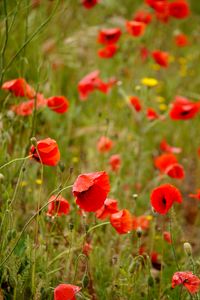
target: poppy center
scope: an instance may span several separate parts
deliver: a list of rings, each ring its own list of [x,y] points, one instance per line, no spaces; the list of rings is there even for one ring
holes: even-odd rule
[[[189,109],[188,111],[185,111],[181,112],[181,115],[184,116],[190,113]]]
[[[166,203],[166,200],[163,196],[162,201],[162,203],[165,207]]]

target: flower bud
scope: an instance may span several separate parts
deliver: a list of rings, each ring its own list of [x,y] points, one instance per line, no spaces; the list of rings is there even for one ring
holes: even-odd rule
[[[140,239],[142,235],[142,231],[143,232],[141,227],[138,227],[136,231],[138,239],[139,237]]]
[[[30,140],[33,146],[37,147],[37,139],[34,137],[33,136]]]
[[[183,246],[184,246],[184,250],[186,254],[186,255],[191,256],[192,256],[192,248],[190,243],[186,242],[185,242]]]

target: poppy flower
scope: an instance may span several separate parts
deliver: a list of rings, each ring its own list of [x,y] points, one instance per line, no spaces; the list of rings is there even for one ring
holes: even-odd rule
[[[196,193],[197,194],[189,194],[189,197],[192,198],[199,200],[200,200],[200,189],[198,189]]]
[[[133,216],[132,223],[132,228],[133,230],[137,230],[138,228],[142,228],[140,229],[145,230],[149,228],[149,220],[147,216],[143,215],[142,216],[138,216],[140,217]]]
[[[106,172],[102,171],[103,172],[98,172],[83,174],[79,175],[75,182],[73,186],[73,194],[76,198],[76,202],[79,207],[85,211],[91,212],[95,212],[102,207],[105,201],[110,190],[109,178]]]
[[[175,153],[177,154],[183,151],[181,150],[183,149],[176,147],[171,146],[165,141],[167,140],[163,139],[160,144],[160,149],[165,152],[171,153]]]
[[[32,100],[25,101],[16,105],[11,106],[11,109],[16,115],[21,116],[28,116],[32,114],[34,109],[35,101],[34,99],[30,99]],[[46,106],[46,100],[42,94],[37,94],[36,97],[36,108],[40,108],[41,107]]]
[[[97,148],[100,153],[104,153],[108,152],[113,148],[113,144],[112,140],[105,136],[101,136],[99,140],[98,139]]]
[[[108,93],[110,89],[116,82],[116,80],[111,78],[107,83],[103,82],[100,78],[99,76],[100,74],[99,70],[96,70],[89,74],[84,77],[78,84],[78,88],[79,96],[81,100],[86,100],[91,92],[92,92],[97,89],[106,94]]]
[[[28,116],[32,114],[34,107],[34,100],[28,100],[30,101],[26,101],[21,103],[17,105],[12,106],[11,109],[14,113],[20,116]]]
[[[143,35],[145,31],[146,25],[144,22],[132,21],[127,21],[126,24],[126,28],[128,33],[135,37],[138,37]]]
[[[111,167],[112,171],[113,171],[117,172],[120,168],[121,164],[121,158],[119,154],[115,154],[111,156],[109,160],[109,163]]]
[[[105,47],[99,50],[98,51],[98,56],[101,58],[111,58],[116,54],[118,47],[114,44],[110,44]]]
[[[164,173],[173,178],[179,179],[183,179],[185,176],[185,174],[183,166],[177,163],[169,165],[165,170]]]
[[[59,284],[54,290],[54,300],[76,300],[76,294],[82,289],[79,287],[74,285],[68,284]]]
[[[166,0],[145,0],[145,3],[153,8],[154,8],[157,3],[159,2],[163,2],[164,3],[168,1]]]
[[[165,241],[169,244],[171,244],[172,243],[171,236],[169,232],[165,231],[164,233],[163,231],[163,237]]]
[[[46,138],[46,139],[38,141],[37,142],[37,151],[36,148],[34,145],[31,146],[30,151],[30,155],[38,162],[40,162],[45,165],[52,166],[56,166],[58,163],[60,159],[60,154],[58,146],[55,140],[54,140],[50,138]]]
[[[159,156],[157,156],[154,160],[155,167],[161,171],[159,172],[165,172],[166,168],[168,168],[170,165],[178,163],[176,156],[172,153],[164,153]]]
[[[154,208],[154,210],[160,214],[166,214],[172,206],[174,202],[182,203],[182,197],[180,191],[174,186],[170,184],[163,184],[156,188],[154,188],[151,194],[150,198],[152,207]]]
[[[34,98],[35,94],[35,90],[28,84],[24,78],[18,78],[8,81],[4,82],[4,83],[1,88],[4,90],[7,90],[14,94],[17,97],[26,97],[30,99]]]
[[[89,256],[90,252],[91,252],[93,247],[92,247],[91,243],[88,243],[86,242],[83,247],[82,252],[87,256]]]
[[[117,43],[122,33],[120,28],[113,28],[109,29],[102,29],[99,31],[98,38],[98,43],[106,45],[109,45]]]
[[[183,19],[188,17],[190,13],[190,11],[189,4],[184,0],[176,0],[178,1],[174,1],[170,3],[169,4],[169,12],[170,16],[171,16],[178,19]]]
[[[151,261],[153,268],[155,268],[157,270],[161,270],[161,263],[159,258],[159,254],[158,253],[154,251],[154,253],[153,251],[150,255]]]
[[[157,50],[152,52],[152,56],[156,63],[160,65],[160,66],[165,68],[168,67],[169,61],[168,63],[169,58],[169,54],[167,52],[159,51],[161,50]]]
[[[169,13],[169,3],[166,1],[156,1],[153,8],[154,8],[156,15],[157,20],[158,20],[165,23],[168,22],[170,16]]]
[[[148,120],[152,121],[159,118],[159,116],[156,111],[152,108],[147,108],[147,110],[146,115]]]
[[[96,217],[99,219],[103,220],[105,219],[112,214],[118,212],[118,205],[117,200],[113,199],[107,198],[104,203],[102,207],[98,210],[96,212]]]
[[[134,107],[135,111],[140,112],[142,108],[140,100],[137,96],[133,96],[129,97],[129,102],[132,107]]]
[[[48,210],[47,212],[47,216],[53,217],[54,216],[58,216],[65,215],[69,214],[70,209],[70,205],[68,201],[64,198],[61,196],[56,197],[55,195],[52,195],[49,200]]]
[[[169,113],[171,119],[176,120],[187,120],[195,117],[196,115],[199,111],[199,103],[192,102],[187,99],[187,98],[180,96],[176,96],[175,101],[172,103],[170,112]]]
[[[65,98],[67,97],[61,96],[54,96],[47,99],[47,106],[52,110],[60,114],[61,114],[65,113],[68,109],[69,107],[69,103],[67,99]]]
[[[176,272],[173,274],[172,281],[172,288],[174,288],[178,285],[182,285],[192,294],[196,293],[199,291],[200,285],[200,279],[195,275],[191,272],[187,271],[185,272]]]
[[[118,212],[115,213],[110,216],[110,222],[111,224],[114,228],[119,234],[125,234],[131,231],[132,227],[132,217],[130,213],[127,209],[123,209]]]
[[[144,10],[140,10],[136,12],[133,18],[134,21],[142,22],[148,25],[150,22],[151,24],[152,19],[152,15],[148,12]]]
[[[99,0],[82,0],[82,2],[81,2],[83,6],[87,9],[91,9],[92,8],[98,3],[99,3]]]
[[[189,43],[187,35],[186,35],[182,33],[178,34],[177,34],[174,39],[175,40],[175,44],[179,47],[184,47],[188,45]]]

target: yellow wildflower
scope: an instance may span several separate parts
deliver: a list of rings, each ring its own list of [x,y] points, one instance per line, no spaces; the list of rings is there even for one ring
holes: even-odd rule
[[[142,78],[141,81],[142,84],[149,87],[156,87],[154,86],[158,85],[158,81],[154,78],[151,78],[145,77],[146,78]]]

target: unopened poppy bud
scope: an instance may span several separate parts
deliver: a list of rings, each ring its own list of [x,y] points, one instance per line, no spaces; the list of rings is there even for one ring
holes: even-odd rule
[[[59,167],[61,172],[63,173],[65,169],[65,167],[64,163],[60,162],[59,163]]]
[[[154,284],[154,280],[152,276],[149,276],[148,281],[148,285],[152,287]]]
[[[154,216],[158,216],[158,214],[152,206],[151,210],[152,208],[152,213]]]
[[[132,195],[134,200],[137,200],[138,196],[138,194],[134,194]]]
[[[72,231],[74,227],[73,223],[69,223],[69,229]]]
[[[87,224],[85,224],[85,231],[87,232],[89,229],[89,225]]]
[[[142,234],[142,228],[140,227],[138,227],[136,231],[138,238],[141,238]]]
[[[0,174],[0,181],[1,183],[4,179],[4,176],[1,172]]]
[[[89,278],[87,274],[84,274],[82,281],[82,285],[85,289],[88,285],[89,283]]]
[[[37,147],[37,139],[34,137],[33,136],[30,140],[33,146]]]
[[[192,256],[192,248],[190,243],[186,242],[184,244],[184,250],[186,254],[186,255],[191,256]]]
[[[116,264],[118,260],[118,256],[117,255],[113,255],[112,260],[112,264],[115,265]]]
[[[129,273],[133,273],[135,269],[135,265],[136,265],[134,260],[133,260],[130,265],[128,269]]]

